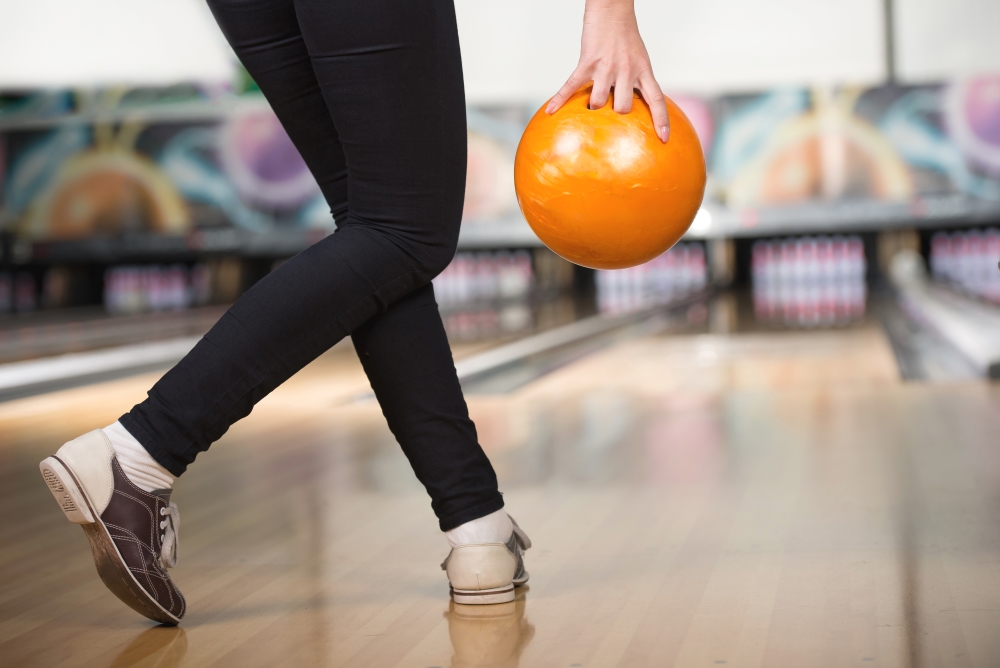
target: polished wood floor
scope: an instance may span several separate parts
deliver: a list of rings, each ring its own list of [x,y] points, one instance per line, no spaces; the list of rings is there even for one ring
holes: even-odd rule
[[[375,667],[572,666],[1000,666],[1000,390],[985,384],[901,384],[887,342],[875,329],[795,334],[651,337],[619,343],[507,394],[470,396],[469,403],[513,514],[535,541],[527,559],[532,581],[515,603],[480,608],[450,605],[440,562],[447,550],[425,498],[390,436],[351,351],[337,348],[273,394],[195,465],[175,487],[183,518],[177,581],[189,600],[189,614],[179,628],[154,627],[115,599],[97,579],[83,532],[63,519],[37,474],[37,462],[65,440],[115,420],[155,379],[148,375],[0,404],[0,666],[370,666]]]

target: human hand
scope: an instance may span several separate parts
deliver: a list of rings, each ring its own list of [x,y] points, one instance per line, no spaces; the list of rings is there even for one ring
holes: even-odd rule
[[[614,96],[614,111],[623,114],[631,111],[633,89],[638,89],[650,108],[656,135],[665,143],[669,137],[669,119],[664,96],[653,74],[649,56],[639,32],[634,10],[633,0],[587,0],[579,63],[570,77],[546,107],[546,113],[553,114],[585,83],[593,81],[590,109],[600,109],[606,104],[612,87],[619,93]]]

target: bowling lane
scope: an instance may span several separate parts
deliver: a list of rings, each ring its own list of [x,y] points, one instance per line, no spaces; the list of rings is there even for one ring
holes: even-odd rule
[[[178,482],[176,497],[185,519],[176,579],[188,598],[190,612],[180,628],[152,627],[107,593],[95,575],[83,532],[63,520],[37,475],[37,461],[64,440],[109,422],[144,393],[152,374],[0,403],[0,576],[0,654],[9,665],[223,665],[440,666],[995,665],[1000,661],[1000,513],[996,493],[1000,479],[1000,391],[985,383],[903,384],[882,330],[865,325],[846,330],[649,336],[622,341],[506,393],[470,394],[469,403],[511,511],[535,541],[527,560],[532,579],[514,604],[470,609],[449,604],[446,579],[437,566],[447,551],[422,492],[390,435],[350,348],[333,349],[261,403]]]

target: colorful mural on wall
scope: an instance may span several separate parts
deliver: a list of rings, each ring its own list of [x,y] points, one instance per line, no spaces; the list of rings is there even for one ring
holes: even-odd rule
[[[831,90],[782,90],[756,95],[717,98],[714,102],[715,133],[708,159],[712,181],[710,196],[731,207],[761,207],[843,199],[903,201],[926,196],[958,194],[993,201],[1000,199],[1000,76],[996,74],[948,84],[910,87],[842,88]]]
[[[0,202],[4,229],[31,240],[73,240],[95,235],[112,236],[126,233],[183,234],[197,228],[230,227],[250,231],[290,229],[332,230],[334,223],[311,175],[272,112],[252,93],[231,112],[197,120],[174,119],[148,104],[140,114],[119,113],[114,122],[87,121],[72,112],[72,96],[46,92],[0,105]],[[905,202],[929,196],[956,195],[992,202],[1000,201],[1000,75],[986,75],[944,84],[904,87],[793,89],[712,98],[673,95],[694,123],[707,154],[710,174],[707,197],[720,206],[738,209],[849,201]],[[469,226],[519,221],[512,181],[513,156],[522,129],[533,108],[469,109],[469,164],[465,219]]]
[[[264,108],[236,113],[223,122],[142,124],[129,122],[99,124],[65,123],[49,129],[5,132],[10,157],[2,204],[8,228],[29,239],[65,240],[130,232],[182,234],[197,226],[229,225],[253,231],[276,226],[332,226],[332,219],[306,166],[271,111]]]

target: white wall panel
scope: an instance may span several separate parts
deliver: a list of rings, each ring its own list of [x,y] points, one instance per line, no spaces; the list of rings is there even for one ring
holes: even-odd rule
[[[666,89],[711,92],[758,89],[774,86],[832,82],[876,83],[884,77],[881,0],[636,0],[640,24],[658,77]],[[231,56],[201,0],[0,0],[0,87],[80,85],[91,83],[165,84],[187,79],[217,80],[229,77]],[[456,0],[470,102],[539,102],[553,93],[570,73],[578,57],[584,0]],[[898,70],[903,80],[937,80],[962,73],[1000,70],[1000,0],[896,0]]]
[[[695,2],[676,0],[635,0],[641,28],[657,75],[666,90],[714,91],[751,89],[781,85],[835,81],[878,82],[884,75],[883,61],[881,0],[699,0]],[[525,101],[541,100],[555,92],[572,70],[578,57],[584,2],[580,0],[456,0],[470,102]]]
[[[203,0],[0,0],[0,89],[121,84],[144,85],[167,85],[185,81],[219,82],[232,80],[233,57]]]
[[[897,50],[899,76],[904,80],[919,81],[940,79],[958,75],[1000,70],[1000,0],[896,0]]]
[[[704,90],[708,91],[754,89],[779,85],[836,82],[877,82],[884,77],[881,0],[701,0],[694,2],[681,2],[677,0],[639,0],[636,4],[642,32],[662,85],[667,89]]]

